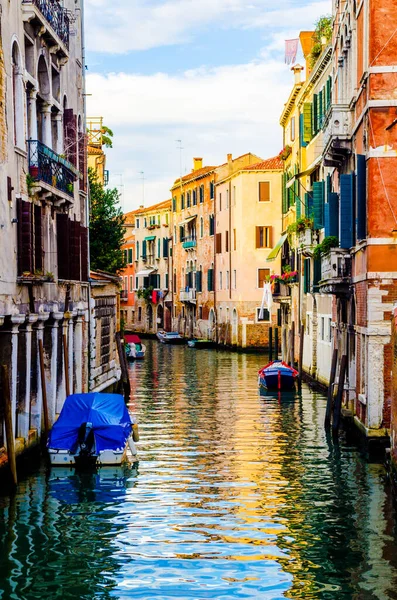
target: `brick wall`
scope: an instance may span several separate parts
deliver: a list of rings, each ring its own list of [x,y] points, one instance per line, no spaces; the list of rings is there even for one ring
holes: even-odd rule
[[[395,306],[393,311],[392,326],[392,340],[390,350],[390,358],[392,369],[392,380],[390,401],[391,415],[390,414],[391,420],[390,426],[391,430],[391,446],[392,458],[397,469],[397,306]]]

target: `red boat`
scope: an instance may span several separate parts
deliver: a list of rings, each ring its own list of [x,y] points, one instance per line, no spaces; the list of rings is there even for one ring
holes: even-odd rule
[[[282,391],[289,391],[293,389],[298,375],[298,371],[291,367],[286,363],[282,361],[277,360],[269,363],[258,371],[259,377],[259,385],[268,389]]]

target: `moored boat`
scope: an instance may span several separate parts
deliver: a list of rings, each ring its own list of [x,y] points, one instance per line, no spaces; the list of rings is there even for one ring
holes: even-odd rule
[[[294,389],[295,382],[298,376],[298,371],[291,367],[286,363],[282,361],[277,360],[269,363],[258,371],[259,378],[258,382],[260,386],[269,389],[281,391],[286,391]]]
[[[110,465],[120,465],[126,458],[128,446],[135,459],[137,452],[135,443],[139,438],[137,425],[129,413],[122,396],[117,394],[95,393],[83,393],[72,395],[66,398],[63,408],[49,435],[47,446],[51,465],[56,466],[76,465],[81,466]]]
[[[192,339],[187,342],[189,347],[199,349],[205,349],[214,348],[216,347],[216,343],[212,340],[211,340]]]
[[[178,332],[166,332],[163,330],[159,330],[156,335],[160,342],[164,344],[185,344],[186,342],[185,338],[181,336]]]
[[[138,335],[132,334],[124,334],[125,348],[126,354],[128,360],[141,360],[145,357],[146,347],[142,342]]]

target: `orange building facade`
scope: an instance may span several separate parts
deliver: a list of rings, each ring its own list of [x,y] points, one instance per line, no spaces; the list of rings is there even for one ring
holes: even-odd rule
[[[136,271],[135,267],[136,263],[135,232],[135,216],[138,211],[133,211],[125,214],[125,226],[126,230],[123,247],[125,258],[126,267],[121,274],[122,286],[120,297],[120,315],[123,322],[122,325],[127,329],[131,328],[134,319],[135,301],[135,275]]]

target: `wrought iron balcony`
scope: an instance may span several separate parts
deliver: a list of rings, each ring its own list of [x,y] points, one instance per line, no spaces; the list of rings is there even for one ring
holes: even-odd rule
[[[43,183],[56,189],[70,197],[73,198],[74,194],[74,183],[78,177],[78,171],[74,166],[41,142],[36,140],[28,140],[29,155],[29,173],[31,180],[39,184]]]
[[[196,289],[190,288],[186,288],[180,291],[180,301],[183,302],[189,302],[196,303]]]
[[[186,250],[191,250],[195,249],[197,245],[197,241],[196,238],[190,237],[186,237],[183,242],[183,248]]]
[[[305,230],[297,233],[296,239],[298,250],[305,256],[311,256],[313,248],[314,240],[313,241],[314,233],[311,228],[306,228]]]
[[[45,27],[44,37],[53,45],[58,45],[59,40],[66,50],[69,51],[70,21],[67,13],[58,0],[22,0],[23,12],[23,19],[33,24],[37,24]],[[55,36],[51,35],[55,32]]]
[[[351,135],[352,125],[352,112],[348,104],[338,104],[332,106],[327,116],[324,126],[324,130],[323,145],[325,149],[325,162],[326,166],[339,166],[345,159],[351,155],[352,149]]]
[[[347,250],[338,248],[334,248],[326,255],[322,256],[321,261],[321,279],[319,283],[319,288],[321,293],[333,294],[339,296],[348,296],[350,293],[350,288],[352,269],[352,261],[351,256]]]

